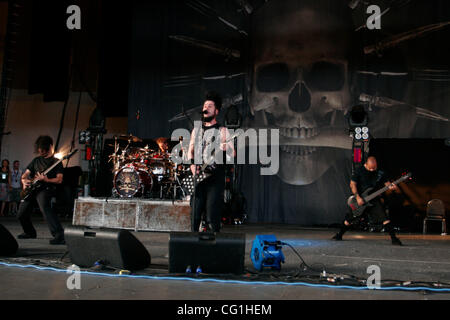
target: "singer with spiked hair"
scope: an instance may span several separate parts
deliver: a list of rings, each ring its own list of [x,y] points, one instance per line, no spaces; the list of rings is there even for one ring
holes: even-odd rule
[[[225,179],[225,161],[221,163],[214,162],[209,164],[206,169],[211,175],[203,181],[198,184],[195,190],[194,196],[191,200],[191,205],[193,209],[191,213],[191,225],[193,233],[199,231],[203,213],[206,221],[206,231],[215,232],[220,232],[220,222],[224,196],[223,198]],[[226,127],[221,126],[217,119],[222,105],[222,100],[219,94],[215,92],[207,92],[202,109],[202,126],[199,131],[195,127],[192,132],[188,152],[188,159],[192,161],[194,158],[196,148],[206,146],[204,145],[210,143],[214,136],[218,136],[220,140],[220,148],[222,155],[218,156],[225,159],[225,153],[235,155],[233,143],[227,140],[230,135]],[[190,168],[193,175],[200,174],[198,164],[192,164]]]

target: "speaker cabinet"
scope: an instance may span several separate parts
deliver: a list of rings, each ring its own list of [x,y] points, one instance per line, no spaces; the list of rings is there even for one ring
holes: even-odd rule
[[[101,260],[107,265],[117,268],[131,270],[137,270],[144,269],[150,265],[151,261],[151,256],[141,242],[127,230],[105,229],[93,229],[86,227],[77,226],[75,227],[69,227],[65,229],[65,238],[71,260],[75,264],[81,267],[92,267],[96,261]]]
[[[203,273],[214,274],[242,274],[244,271],[245,249],[245,234],[207,233],[176,233],[174,232],[170,234],[169,247],[169,273],[185,273],[188,266],[192,267],[192,272],[196,271],[197,267],[201,268]]]
[[[0,256],[11,256],[15,255],[18,249],[18,244],[16,240],[10,232],[4,226],[0,224]]]

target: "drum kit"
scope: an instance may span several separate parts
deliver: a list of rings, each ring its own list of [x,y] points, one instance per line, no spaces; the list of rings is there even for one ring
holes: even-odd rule
[[[138,197],[143,198],[176,199],[182,199],[187,196],[181,185],[180,179],[185,175],[188,169],[182,165],[178,165],[171,161],[169,150],[169,139],[165,138],[159,138],[151,141],[157,147],[149,148],[148,144],[144,147],[136,146],[137,143],[142,143],[143,139],[130,135],[122,135],[114,137],[114,145],[108,145],[114,147],[114,152],[109,156],[109,160],[113,165],[113,197],[126,198]],[[120,148],[120,141],[127,141],[126,147]]]

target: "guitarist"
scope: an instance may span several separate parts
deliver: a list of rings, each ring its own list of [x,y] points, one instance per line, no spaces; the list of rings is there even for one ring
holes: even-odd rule
[[[385,186],[389,186],[389,190],[398,190],[397,186],[388,181],[383,171],[378,170],[377,161],[374,156],[370,156],[364,165],[355,170],[350,182],[350,187],[352,192],[355,196],[358,204],[360,206],[364,205],[364,199],[359,195],[369,188],[375,188]],[[374,205],[366,208],[363,215],[368,217],[370,221],[376,224],[383,223],[385,231],[389,233],[393,245],[402,245],[401,241],[396,236],[394,230],[386,213],[380,199],[376,198],[370,202]],[[342,236],[350,227],[354,223],[362,216],[354,218],[350,209],[346,217],[340,230],[332,239],[335,240],[342,240]]]
[[[56,214],[52,208],[50,202],[57,185],[61,184],[63,180],[63,167],[61,162],[46,175],[40,174],[55,163],[58,159],[54,157],[53,142],[52,138],[48,136],[39,136],[35,143],[35,151],[39,156],[33,159],[26,169],[21,179],[24,189],[29,186],[33,180],[38,180],[43,182],[43,188],[39,190],[31,197],[26,200],[22,200],[20,204],[17,216],[22,226],[24,232],[17,237],[20,239],[32,239],[36,238],[36,232],[31,220],[32,202],[35,198],[41,211],[44,215],[48,224],[51,233],[54,238],[49,241],[51,245],[65,244],[63,228]]]
[[[197,185],[193,199],[191,202],[193,209],[191,213],[191,227],[193,232],[198,232],[202,217],[202,212],[206,213],[207,232],[220,232],[220,222],[224,195],[225,175],[224,161],[220,164],[213,162],[204,170],[212,175]],[[230,149],[234,157],[235,152],[232,141],[226,142],[229,136],[227,128],[221,126],[217,120],[222,104],[222,99],[216,92],[208,92],[206,96],[202,110],[202,127],[199,133],[196,127],[192,130],[188,153],[188,159],[192,161],[199,149],[205,151],[205,147],[207,143],[211,143],[214,136],[220,138],[220,145],[221,155],[215,155],[223,157],[226,150]],[[199,165],[191,164],[190,168],[193,175],[199,174]]]

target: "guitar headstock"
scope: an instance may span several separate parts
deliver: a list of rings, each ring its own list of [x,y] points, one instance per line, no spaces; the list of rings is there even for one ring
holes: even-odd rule
[[[402,179],[405,180],[412,180],[412,173],[410,172],[403,172],[402,175]]]
[[[73,156],[77,151],[78,153],[78,149],[76,149],[74,150],[62,158],[62,160],[66,160]]]
[[[230,136],[228,140],[232,140],[241,135],[242,133],[242,131],[237,131],[235,132]]]

